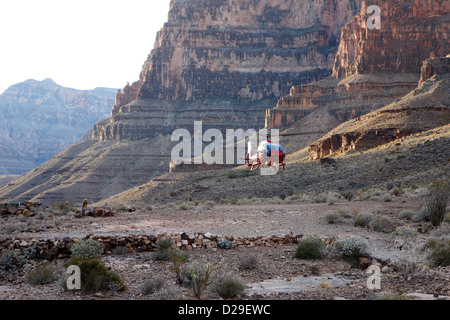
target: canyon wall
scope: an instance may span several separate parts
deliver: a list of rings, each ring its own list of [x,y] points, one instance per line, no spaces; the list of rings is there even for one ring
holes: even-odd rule
[[[56,155],[68,146],[82,139],[85,132],[91,128],[98,121],[108,116],[111,105],[114,101],[116,89],[99,88],[92,90],[77,90],[60,86],[50,79],[40,81],[30,80],[10,86],[0,97],[0,175],[14,174],[19,175],[27,173]]]
[[[287,94],[291,86],[316,81],[331,75],[339,42],[341,27],[351,19],[360,9],[362,0],[172,0],[167,22],[157,35],[154,47],[144,64],[138,80],[134,83],[128,84],[117,93],[111,117],[96,124],[93,129],[92,140],[75,144],[32,172],[0,190],[0,200],[33,199],[49,203],[67,200],[80,203],[85,197],[94,202],[142,184],[169,171],[173,143],[169,137],[176,128],[191,129],[195,120],[203,121],[204,130],[212,127],[220,129],[251,128],[258,129],[264,127],[265,110],[275,105],[279,98]]]
[[[294,86],[288,95],[280,99],[276,107],[266,111],[266,128],[288,128],[293,125],[303,131],[312,131],[306,122],[302,126],[302,121],[313,112],[326,114],[335,121],[331,121],[327,131],[334,129],[334,124],[357,118],[397,101],[417,87],[423,62],[429,57],[444,56],[449,52],[448,34],[450,27],[449,1],[433,0],[384,1],[378,0],[363,1],[360,13],[354,17],[343,27],[339,47],[333,68],[333,76],[311,84]],[[381,29],[370,29],[367,22],[374,12],[367,12],[367,8],[372,5],[379,5],[381,16]],[[298,142],[298,149],[307,146],[306,142],[300,138]],[[315,135],[318,140],[321,135]]]

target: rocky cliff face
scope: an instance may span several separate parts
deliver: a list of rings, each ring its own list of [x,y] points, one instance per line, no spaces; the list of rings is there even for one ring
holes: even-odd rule
[[[418,87],[400,100],[378,110],[353,120],[346,122],[310,146],[309,151],[310,159],[315,160],[333,154],[339,154],[351,151],[374,148],[409,135],[443,126],[450,123],[450,56],[428,59],[424,63]]]
[[[450,2],[440,0],[410,0],[406,1],[386,0],[365,0],[362,6],[361,12],[355,17],[343,29],[338,51],[332,75],[342,78],[354,74],[367,74],[381,72],[390,72],[394,71],[403,73],[418,72],[426,59],[435,57],[446,56],[449,50],[449,43],[448,36],[450,21]],[[368,28],[367,21],[371,14],[367,14],[367,8],[374,4],[379,6],[381,15],[381,30],[372,30]]]
[[[340,34],[340,28],[360,9],[360,0],[307,1],[303,0],[231,0],[221,1],[192,0],[188,1],[172,1],[167,23],[158,34],[154,47],[143,67],[139,80],[119,91],[110,121],[100,123],[94,128],[93,138],[103,140],[136,139],[171,130],[177,126],[192,125],[194,119],[200,119],[215,127],[257,128],[264,126],[264,110],[276,103],[277,99],[286,94],[292,85],[313,82],[331,74]]]
[[[81,91],[59,86],[50,79],[42,81],[29,80],[12,86],[0,96],[0,174],[24,174],[53,157],[68,146],[80,140],[85,132],[91,128],[98,120],[108,116],[111,103],[113,102],[116,90],[99,88],[91,91]]]
[[[270,128],[295,126],[305,131],[312,131],[304,119],[313,112],[326,114],[337,121],[331,121],[327,131],[333,130],[332,123],[342,123],[383,107],[397,101],[417,86],[423,61],[430,57],[446,55],[448,50],[448,32],[450,25],[449,4],[445,1],[436,0],[382,1],[363,1],[361,11],[343,28],[339,47],[333,69],[333,75],[316,83],[292,87],[289,95],[279,100],[277,107],[266,111],[266,127]],[[381,12],[381,29],[369,29],[367,22],[372,13],[367,13],[368,5],[379,5]],[[303,140],[299,139],[298,149],[307,146]],[[321,135],[315,135],[318,140]]]

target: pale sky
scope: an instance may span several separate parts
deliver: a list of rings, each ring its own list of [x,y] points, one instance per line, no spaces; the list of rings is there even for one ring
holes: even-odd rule
[[[40,80],[51,78],[60,85],[77,89],[92,89],[96,87],[123,88],[127,82],[137,81],[143,64],[154,45],[156,34],[167,20],[170,0],[1,0],[0,5],[0,95],[11,85],[30,79]]]

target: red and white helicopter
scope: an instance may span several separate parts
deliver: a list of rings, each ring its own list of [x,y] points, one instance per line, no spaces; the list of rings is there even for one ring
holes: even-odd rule
[[[245,159],[246,163],[250,169],[250,171],[256,170],[262,166],[270,166],[275,170],[276,174],[281,166],[284,172],[286,164],[284,162],[286,155],[284,148],[281,145],[272,143],[270,139],[261,143],[258,147],[256,154],[255,155],[253,151],[251,142],[248,142],[248,151],[247,156]]]

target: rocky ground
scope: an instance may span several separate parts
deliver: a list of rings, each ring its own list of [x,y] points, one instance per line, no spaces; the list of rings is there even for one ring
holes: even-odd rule
[[[430,267],[424,245],[427,238],[449,233],[449,224],[445,223],[437,230],[431,228],[429,222],[403,219],[399,213],[403,211],[419,212],[423,201],[421,197],[394,196],[391,200],[346,201],[342,199],[320,203],[301,201],[282,201],[275,203],[207,206],[201,205],[184,208],[173,206],[137,208],[135,212],[118,211],[115,217],[103,218],[85,217],[77,220],[73,213],[59,214],[42,211],[27,219],[18,217],[4,217],[0,219],[1,236],[22,239],[50,239],[62,237],[83,237],[89,234],[102,235],[117,235],[209,232],[213,234],[229,236],[267,236],[288,234],[317,235],[325,239],[339,239],[356,236],[369,242],[370,258],[383,269],[381,290],[372,291],[367,288],[368,273],[333,256],[328,252],[326,258],[319,260],[299,260],[294,258],[295,244],[266,247],[243,247],[228,249],[215,248],[189,251],[192,261],[202,264],[209,262],[216,265],[224,258],[221,274],[229,273],[240,277],[247,286],[247,299],[352,299],[378,299],[382,292],[407,294],[416,293],[440,296],[450,296],[450,267]],[[151,299],[195,299],[190,288],[177,286],[171,262],[155,261],[153,252],[108,254],[101,259],[121,275],[128,289],[122,293],[105,292],[89,295],[64,291],[58,280],[49,285],[33,286],[27,283],[26,274],[39,262],[31,260],[21,269],[4,273],[0,282],[0,300],[57,299],[113,299],[128,300]],[[397,232],[385,233],[367,228],[354,226],[354,213],[368,212],[390,218],[397,228]],[[151,295],[142,294],[142,286],[146,281],[159,278],[164,280],[163,289]],[[417,261],[419,268],[405,277],[400,261]],[[331,210],[341,213],[337,223],[329,224],[324,218],[324,214]],[[62,276],[64,270],[65,259],[51,262]],[[250,257],[254,258],[254,269],[246,269],[241,266]],[[210,299],[219,299],[212,287],[203,298]],[[12,232],[11,224],[22,223],[22,228]],[[398,230],[412,230],[413,235],[407,236]]]

